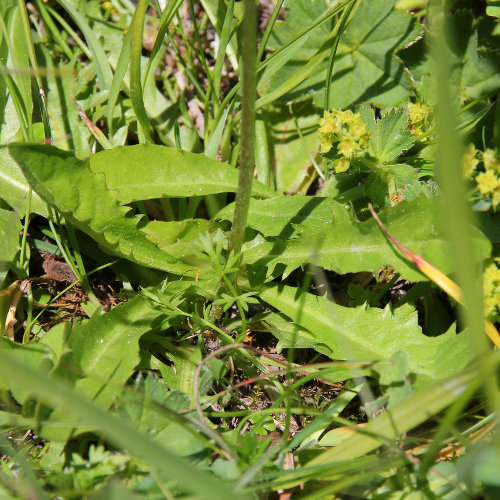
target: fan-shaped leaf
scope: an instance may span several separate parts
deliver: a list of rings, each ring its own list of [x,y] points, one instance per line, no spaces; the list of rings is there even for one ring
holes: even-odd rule
[[[403,151],[407,150],[413,145],[415,138],[411,136],[408,130],[408,115],[406,111],[401,109],[392,109],[381,118],[375,121],[374,111],[369,108],[363,106],[359,111],[364,122],[366,123],[368,131],[371,133],[370,138],[369,152],[378,162],[383,163],[394,161]]]
[[[345,108],[356,102],[369,102],[383,106],[396,105],[408,98],[410,85],[410,78],[404,71],[394,52],[417,37],[420,29],[411,15],[394,9],[395,0],[380,0],[363,3],[356,11],[341,37],[333,69],[332,84],[335,91],[330,93],[329,103],[324,104],[324,89],[327,66],[326,60],[304,81],[285,96],[287,100],[312,94],[318,107],[330,108]],[[271,47],[278,49],[302,32],[305,26],[313,24],[319,14],[325,9],[326,3],[322,0],[296,0],[287,6],[288,15],[285,21],[277,24],[270,40]],[[261,87],[271,92],[303,70],[308,62],[321,50],[322,43],[331,34],[332,26],[325,23],[313,33],[289,62],[265,84],[261,82]]]

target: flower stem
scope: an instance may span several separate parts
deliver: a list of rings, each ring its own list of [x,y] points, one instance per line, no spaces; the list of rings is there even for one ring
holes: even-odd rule
[[[255,109],[256,87],[256,11],[255,0],[244,0],[244,16],[242,26],[242,116],[240,125],[241,145],[239,164],[239,183],[236,197],[234,217],[229,249],[239,254],[242,246],[247,220],[255,161],[254,154],[255,132]]]

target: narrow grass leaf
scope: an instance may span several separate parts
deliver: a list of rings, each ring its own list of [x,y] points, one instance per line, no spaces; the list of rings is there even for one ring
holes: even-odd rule
[[[129,29],[124,39],[116,67],[111,86],[109,91],[108,100],[106,111],[106,117],[108,125],[110,138],[114,135],[113,115],[120,91],[124,85],[124,79],[130,59],[131,33],[133,32]]]
[[[130,29],[131,33],[130,46],[130,93],[133,107],[138,121],[139,137],[143,134],[143,140],[139,142],[151,142],[151,127],[144,103],[141,76],[141,60],[143,45],[143,36],[145,17],[148,6],[148,0],[139,0]]]
[[[220,480],[216,480],[203,471],[189,464],[154,441],[136,430],[134,426],[115,416],[72,391],[67,385],[52,379],[35,370],[25,363],[12,359],[8,354],[0,350],[0,373],[7,379],[15,378],[49,404],[63,409],[76,417],[83,423],[98,430],[101,435],[120,447],[139,457],[164,478],[175,481],[183,488],[194,493],[200,498],[211,500],[219,500],[223,498],[234,498],[233,492],[230,486]],[[247,500],[248,496],[240,493],[239,498]]]
[[[379,416],[361,429],[353,436],[343,441],[340,445],[328,450],[307,464],[311,466],[337,462],[355,458],[388,444],[392,443],[402,435],[435,415],[450,405],[467,390],[477,389],[479,382],[477,378],[477,366],[454,376],[427,386],[393,409]]]
[[[101,90],[108,90],[111,85],[113,76],[111,66],[103,48],[83,15],[67,0],[56,0],[66,11],[72,18],[75,23],[83,33],[88,44],[93,57],[93,61],[95,65],[98,78]]]

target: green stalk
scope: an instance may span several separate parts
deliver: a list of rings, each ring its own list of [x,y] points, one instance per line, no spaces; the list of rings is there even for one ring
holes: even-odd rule
[[[242,25],[242,115],[240,128],[241,140],[241,149],[239,165],[240,172],[238,190],[236,197],[235,208],[231,238],[229,245],[229,250],[239,254],[243,242],[247,219],[255,160],[254,159],[255,127],[256,70],[256,9],[254,0],[244,0],[244,21]]]
[[[440,136],[440,141],[436,169],[436,176],[443,192],[444,206],[441,216],[447,229],[458,284],[463,291],[464,307],[463,313],[465,321],[470,329],[469,337],[471,345],[484,360],[480,365],[480,374],[491,404],[497,409],[498,393],[496,384],[483,325],[483,307],[481,273],[471,264],[475,261],[472,243],[470,236],[470,229],[473,221],[471,212],[466,200],[466,194],[461,164],[463,149],[457,130],[456,116],[458,99],[453,97],[449,84],[451,71],[448,54],[447,43],[454,43],[448,38],[449,32],[446,8],[441,8],[441,2],[433,1],[429,6],[428,12],[432,31],[435,37],[431,46],[431,52],[435,61],[435,73],[437,85],[437,101],[436,114]]]

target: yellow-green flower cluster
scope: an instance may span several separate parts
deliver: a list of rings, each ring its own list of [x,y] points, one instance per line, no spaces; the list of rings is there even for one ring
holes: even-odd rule
[[[467,148],[462,161],[462,166],[466,177],[472,178],[479,164],[482,163],[484,169],[476,175],[474,179],[479,192],[482,197],[490,200],[494,210],[500,206],[500,161],[495,150],[487,149],[483,152],[477,150],[472,143]]]
[[[466,178],[471,178],[476,168],[480,161],[478,158],[479,153],[475,147],[471,142],[466,148],[466,150],[462,158],[462,166],[464,174]]]
[[[500,257],[490,262],[486,267],[483,274],[484,311],[486,316],[490,321],[495,322],[500,321],[500,268],[498,267],[500,264]]]
[[[369,134],[365,124],[358,113],[354,113],[350,110],[343,111],[334,109],[330,112],[325,111],[323,117],[319,122],[319,134],[321,153],[328,153],[335,144],[339,157],[334,163],[336,173],[344,172],[349,168],[351,159],[365,155],[369,140]]]
[[[433,126],[433,109],[427,104],[420,102],[413,103],[409,101],[407,105],[410,124],[410,133],[416,137],[419,138],[428,132]]]

